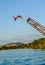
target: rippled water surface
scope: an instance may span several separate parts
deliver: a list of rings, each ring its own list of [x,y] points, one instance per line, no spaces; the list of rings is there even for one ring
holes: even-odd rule
[[[45,50],[39,50],[27,49],[21,49],[17,50],[10,50],[0,51],[0,65],[45,65]]]

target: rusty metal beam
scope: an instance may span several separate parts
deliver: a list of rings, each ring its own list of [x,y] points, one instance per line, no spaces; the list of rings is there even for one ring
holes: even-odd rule
[[[29,18],[27,19],[27,23],[28,23],[34,28],[40,32],[41,34],[45,36],[45,27],[35,21],[31,18]]]

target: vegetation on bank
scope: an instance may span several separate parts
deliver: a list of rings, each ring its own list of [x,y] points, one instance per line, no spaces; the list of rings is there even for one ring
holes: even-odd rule
[[[33,42],[25,44],[23,44],[16,46],[8,46],[10,47],[5,46],[1,47],[0,50],[4,50],[11,49],[25,49],[25,48],[29,49],[33,48],[31,49],[45,49],[45,38],[41,38],[37,40],[34,40]]]

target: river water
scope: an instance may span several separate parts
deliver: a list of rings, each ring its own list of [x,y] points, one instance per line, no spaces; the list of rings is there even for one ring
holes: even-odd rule
[[[45,65],[45,50],[41,50],[37,49],[39,50],[35,49],[36,50],[32,49],[18,49],[14,50],[4,50],[0,51],[0,65]]]

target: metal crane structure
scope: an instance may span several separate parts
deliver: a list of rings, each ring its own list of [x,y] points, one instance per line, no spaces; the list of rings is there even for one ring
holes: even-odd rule
[[[27,23],[28,23],[34,28],[40,32],[41,34],[45,36],[45,27],[35,21],[31,18],[29,18],[27,19]]]

